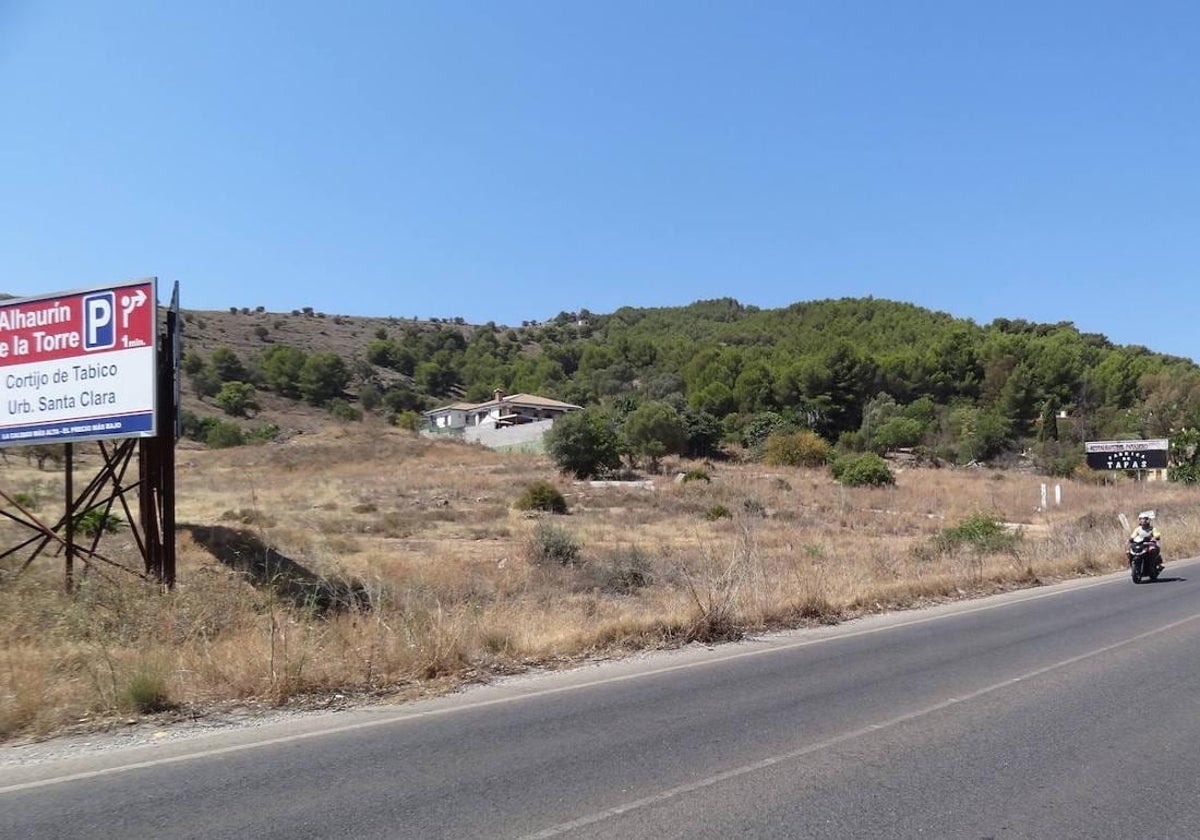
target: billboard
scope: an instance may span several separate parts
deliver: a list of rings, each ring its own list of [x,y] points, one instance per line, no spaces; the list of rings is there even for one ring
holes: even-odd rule
[[[1085,454],[1087,467],[1097,470],[1118,470],[1165,469],[1168,465],[1169,440],[1165,439],[1144,440],[1098,441],[1085,443]]]
[[[156,280],[151,278],[116,285],[0,302],[0,447],[99,439],[154,436],[156,432],[156,363],[157,359]]]

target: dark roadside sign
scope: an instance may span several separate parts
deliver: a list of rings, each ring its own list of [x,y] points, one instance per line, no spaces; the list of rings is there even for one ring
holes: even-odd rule
[[[1164,439],[1148,440],[1100,441],[1085,442],[1085,452],[1087,467],[1096,470],[1127,470],[1166,469],[1168,465],[1169,440]]]

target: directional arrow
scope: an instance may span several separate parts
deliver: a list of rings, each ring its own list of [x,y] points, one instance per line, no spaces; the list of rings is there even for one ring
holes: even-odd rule
[[[133,311],[146,303],[147,296],[143,289],[138,289],[133,295],[122,297],[122,320],[124,329],[128,329],[129,323],[129,319]]]

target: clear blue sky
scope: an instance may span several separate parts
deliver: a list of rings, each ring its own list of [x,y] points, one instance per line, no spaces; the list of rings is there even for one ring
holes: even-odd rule
[[[95,2],[0,0],[0,291],[29,296],[155,275],[168,285],[178,280],[186,309],[313,307],[330,314],[454,317],[512,325],[569,311],[676,305],[727,295],[766,309],[819,298],[870,295],[909,302],[986,323],[997,317],[1073,322],[1082,330],[1200,360],[1196,279],[1200,253],[1200,2],[894,0],[430,2]]]

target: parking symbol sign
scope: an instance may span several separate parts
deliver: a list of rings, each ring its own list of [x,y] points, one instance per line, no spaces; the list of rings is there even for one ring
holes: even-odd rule
[[[116,328],[114,314],[114,292],[108,291],[83,297],[84,332],[84,349],[89,351],[112,348],[116,342]]]

